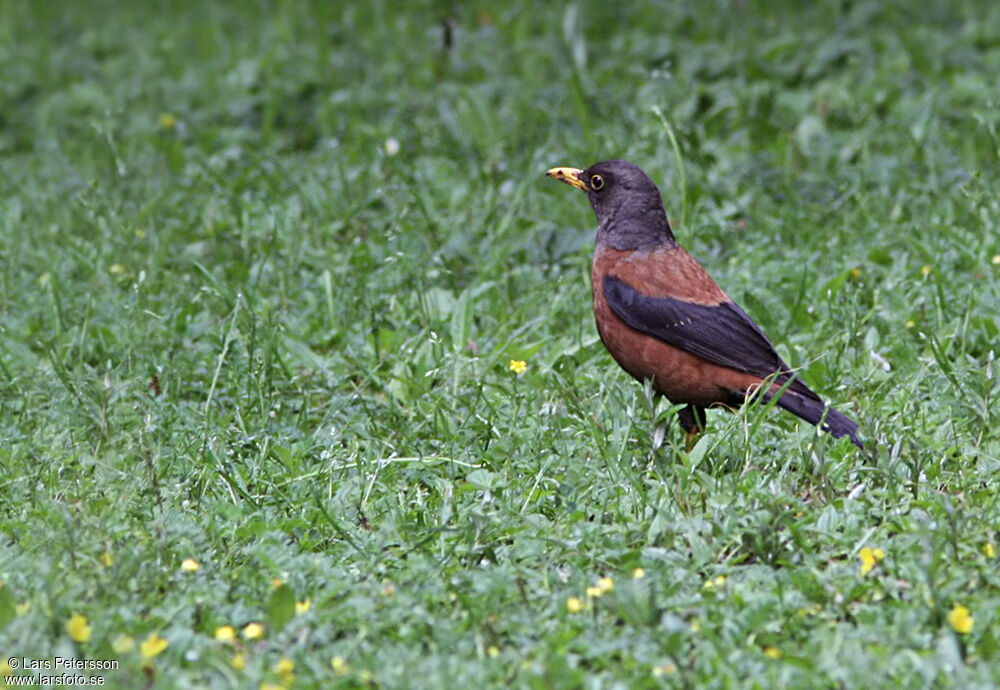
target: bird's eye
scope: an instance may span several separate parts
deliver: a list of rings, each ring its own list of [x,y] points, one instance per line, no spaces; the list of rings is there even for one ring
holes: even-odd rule
[[[604,186],[605,182],[602,176],[594,174],[590,179],[590,186],[592,190],[596,191],[600,191]]]

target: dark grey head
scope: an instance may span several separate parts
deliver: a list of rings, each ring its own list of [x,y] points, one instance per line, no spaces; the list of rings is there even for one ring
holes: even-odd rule
[[[585,191],[598,220],[597,246],[606,245],[620,250],[639,249],[653,249],[676,243],[668,223],[659,190],[650,178],[636,165],[622,160],[607,160],[595,164],[584,170],[564,167],[549,169],[547,175]]]

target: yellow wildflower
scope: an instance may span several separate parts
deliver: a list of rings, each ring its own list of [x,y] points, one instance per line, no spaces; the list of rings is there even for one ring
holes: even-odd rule
[[[274,667],[275,672],[283,676],[288,676],[294,673],[294,669],[295,665],[293,660],[285,656],[282,656]]]
[[[488,657],[495,658],[500,654],[499,648],[495,645],[491,645],[487,650]]]
[[[992,256],[991,263],[994,265],[1000,265],[1000,254],[999,254]]]
[[[988,542],[984,544],[982,551],[984,555],[988,558],[995,558],[995,550],[993,544]]]
[[[245,665],[245,656],[241,653],[235,653],[231,660],[231,665],[235,670],[240,671],[244,669]]]
[[[642,579],[645,575],[645,570],[641,567],[636,567],[632,572],[633,579]]]
[[[154,632],[147,636],[140,646],[140,653],[144,660],[149,660],[155,657],[164,651],[168,646],[168,641]]]
[[[79,614],[74,613],[66,623],[65,628],[70,637],[76,642],[81,643],[85,643],[91,638],[92,630],[86,618]]]
[[[232,643],[236,637],[235,629],[230,625],[224,625],[216,628],[214,634],[214,638],[218,641],[225,643]]]
[[[566,604],[567,611],[572,614],[580,612],[583,608],[583,603],[579,598],[574,596],[567,599]]]
[[[109,266],[109,272],[114,275],[121,274],[125,272],[125,268],[120,264],[116,263]]]
[[[963,605],[957,605],[947,614],[947,621],[955,631],[961,634],[968,634],[973,630],[974,622],[974,618],[971,614],[968,608]]]
[[[100,560],[101,564],[105,567],[110,567],[113,563],[112,555],[107,549],[100,555]]]
[[[926,265],[925,265],[920,268],[921,275],[922,277],[926,278],[929,274],[931,270],[930,266]]]
[[[905,328],[910,329],[911,329],[915,326],[915,322],[911,319],[905,322]]]
[[[194,573],[198,571],[200,567],[200,565],[195,559],[191,558],[187,558],[183,560],[181,566],[181,570],[186,573]]]
[[[130,653],[135,647],[135,641],[133,637],[126,634],[118,636],[112,643],[112,648],[115,653],[119,655],[124,655]]]
[[[264,627],[259,623],[253,622],[248,624],[242,629],[242,633],[245,639],[250,640],[260,639],[264,633]]]
[[[26,602],[16,603],[15,608],[16,615],[21,616],[25,615],[30,611],[31,607],[31,601],[24,601]]]
[[[311,600],[307,599],[302,601],[296,602],[295,611],[297,615],[301,615],[306,613],[310,610],[311,606]]]
[[[526,371],[527,367],[527,363],[523,360],[510,360],[508,365],[508,369],[518,375],[522,374]]]
[[[586,588],[585,594],[589,598],[597,598],[601,597],[604,593],[600,587],[596,586],[590,586]]]
[[[765,647],[763,651],[764,655],[771,659],[779,659],[782,655],[782,651],[774,646]]]
[[[343,675],[350,672],[350,667],[341,656],[334,656],[331,660],[331,667],[337,675]]]
[[[878,562],[884,558],[884,551],[880,548],[873,549],[869,547],[863,547],[858,554],[861,561],[861,574],[864,575],[870,572]]]
[[[849,280],[856,281],[860,277],[861,273],[861,269],[855,266],[849,273]]]
[[[614,590],[614,580],[610,577],[603,577],[598,580],[597,585],[601,590],[602,594],[610,592]]]
[[[279,588],[284,582],[283,578],[278,577],[274,577],[271,583],[272,588],[275,589]]]
[[[161,129],[166,130],[171,130],[175,128],[176,124],[176,120],[175,116],[169,113],[161,113],[158,118],[158,123]]]
[[[724,575],[720,575],[712,579],[706,580],[703,586],[703,589],[709,590],[717,588],[721,588],[725,583],[726,579]]]

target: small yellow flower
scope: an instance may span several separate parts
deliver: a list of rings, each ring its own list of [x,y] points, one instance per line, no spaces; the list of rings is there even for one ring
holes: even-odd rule
[[[992,256],[991,263],[994,265],[1000,265],[1000,254],[999,254]]]
[[[142,229],[136,229],[134,232],[135,237],[138,239],[143,239],[146,235],[145,231]]]
[[[135,647],[135,641],[133,637],[126,634],[118,636],[112,643],[112,648],[115,653],[119,655],[124,655],[130,653]]]
[[[912,320],[907,320],[904,325],[905,325],[905,328],[910,329],[911,329],[915,326],[915,322],[911,319]]]
[[[645,570],[641,567],[636,567],[632,572],[633,579],[640,579],[645,577]]]
[[[654,666],[652,670],[652,675],[658,677],[671,674],[676,673],[677,669],[676,665],[672,663],[667,663],[656,666]]]
[[[338,675],[343,675],[350,672],[350,667],[344,659],[340,656],[334,656],[331,660],[331,666],[334,672]]]
[[[984,544],[982,550],[983,554],[988,558],[995,558],[995,550],[993,544],[989,542]]]
[[[158,123],[161,129],[166,130],[173,130],[176,126],[176,120],[175,116],[169,113],[161,113],[158,118]]]
[[[200,567],[200,565],[195,559],[191,558],[187,558],[183,560],[181,566],[181,570],[186,573],[194,573],[198,571]]]
[[[492,645],[487,649],[487,653],[490,658],[495,658],[500,655],[500,650],[496,645]]]
[[[149,660],[155,657],[164,651],[168,646],[168,641],[154,632],[147,636],[140,645],[140,654],[144,660]]]
[[[574,614],[580,612],[583,608],[583,602],[577,597],[573,596],[568,598],[566,602],[566,608],[569,613]]]
[[[113,564],[113,559],[111,553],[107,550],[102,552],[100,557],[100,561],[103,566],[107,568]]]
[[[777,659],[781,658],[782,654],[781,650],[773,646],[765,647],[763,651],[764,655],[771,659]]]
[[[310,610],[311,606],[311,600],[307,599],[302,601],[296,602],[295,611],[297,615],[301,615],[306,613]]]
[[[861,273],[861,269],[855,266],[849,273],[849,280],[856,281],[860,277]]]
[[[602,577],[597,581],[596,585],[587,587],[585,591],[587,598],[598,598],[614,590],[614,582],[612,578],[608,577]]]
[[[236,653],[232,658],[230,663],[231,663],[232,668],[238,671],[242,671],[245,666],[245,656],[241,653]]]
[[[230,625],[224,625],[216,628],[214,634],[214,638],[218,641],[225,643],[232,643],[236,637],[235,629]]]
[[[30,611],[32,606],[30,601],[24,601],[26,602],[16,603],[15,608],[16,615],[21,616],[26,615]]]
[[[701,630],[701,624],[697,619],[693,619],[689,624],[689,628],[691,632],[696,633]]]
[[[285,656],[282,656],[274,667],[275,672],[283,676],[288,676],[294,673],[295,664],[293,660]]]
[[[66,623],[65,628],[70,637],[76,642],[81,643],[85,643],[91,638],[92,630],[86,618],[79,614],[74,613]]]
[[[526,371],[527,367],[527,363],[523,360],[510,360],[508,365],[508,369],[518,375],[522,374]]]
[[[279,588],[283,583],[284,585],[284,581],[281,577],[276,577],[272,580],[271,585],[273,589],[275,589]]]
[[[925,265],[920,268],[921,275],[922,277],[926,278],[929,274],[931,270],[930,266],[926,265]]]
[[[961,634],[968,634],[973,630],[974,622],[974,618],[971,614],[968,608],[963,605],[957,605],[947,614],[947,621],[955,631]]]
[[[109,266],[109,272],[114,275],[117,275],[125,272],[125,268],[120,264],[116,263]]]
[[[703,586],[703,589],[709,590],[723,587],[725,583],[726,579],[724,575],[720,575],[712,579],[706,580]]]
[[[869,547],[863,547],[858,554],[861,561],[861,574],[865,575],[871,571],[877,563],[884,558],[884,551],[880,548],[873,549]]]
[[[261,638],[264,633],[264,628],[260,623],[252,622],[242,628],[242,634],[246,640],[255,640]]]

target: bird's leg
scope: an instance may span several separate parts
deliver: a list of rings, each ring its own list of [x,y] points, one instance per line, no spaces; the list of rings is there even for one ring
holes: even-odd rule
[[[690,452],[694,447],[698,435],[705,429],[706,423],[706,408],[692,404],[678,411],[678,415],[681,426],[687,432],[686,436],[685,447],[686,452]]]

